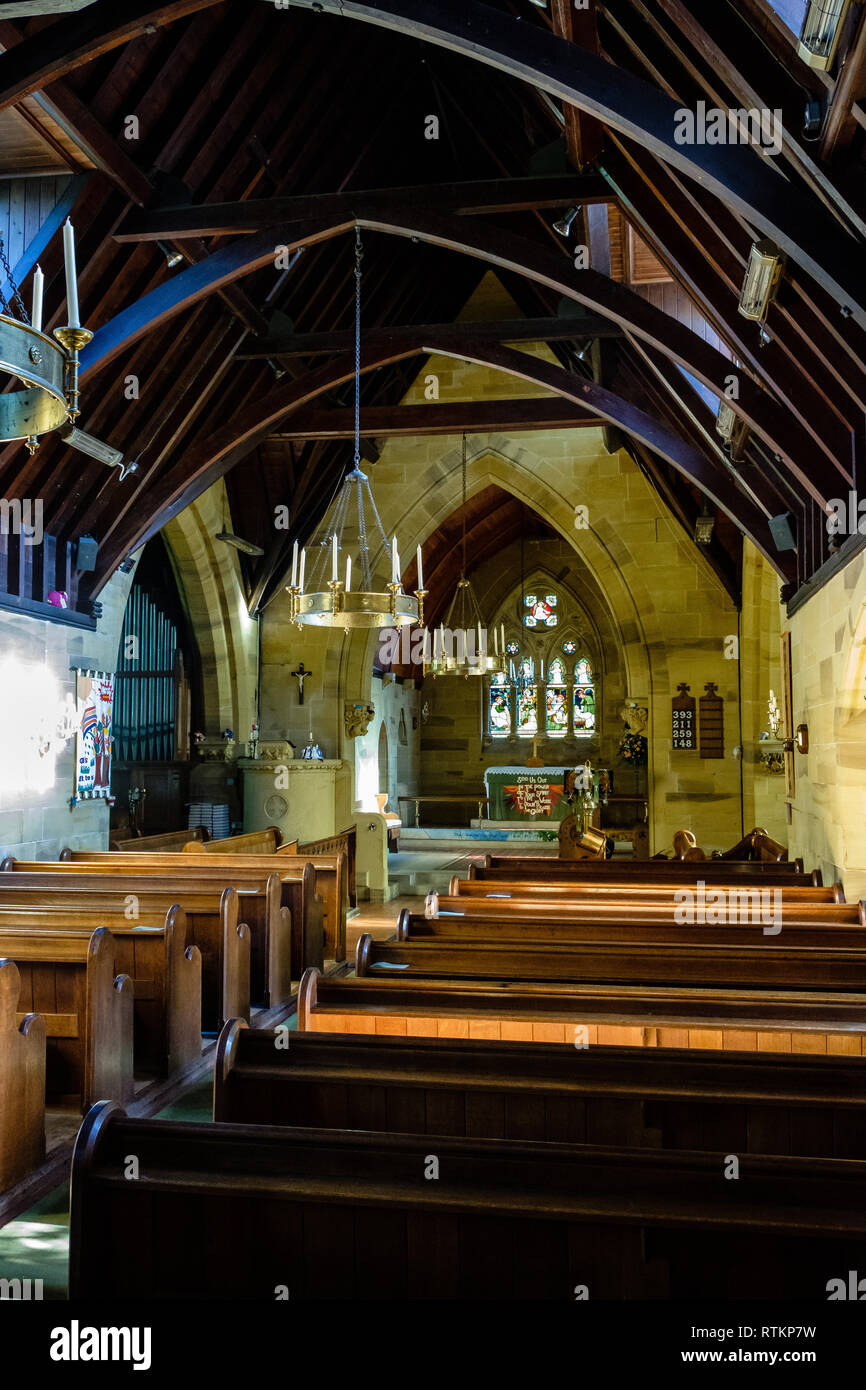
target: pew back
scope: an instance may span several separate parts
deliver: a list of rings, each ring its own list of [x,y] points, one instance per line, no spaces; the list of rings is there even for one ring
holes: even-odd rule
[[[448,896],[476,900],[494,899],[500,901],[542,898],[553,900],[566,899],[602,901],[606,898],[648,901],[669,898],[687,885],[669,882],[595,881],[551,881],[542,877],[493,882],[486,879],[468,879],[452,875]],[[843,885],[837,881],[833,885],[822,887],[783,884],[778,886],[784,901],[845,903]],[[708,884],[730,890],[747,891],[751,888],[759,892],[766,884],[746,884],[714,883],[710,866]]]
[[[0,1193],[12,1186],[43,1161],[45,1154],[45,1102],[46,1038],[45,1021],[39,1014],[31,1012],[20,1018],[19,997],[22,989],[19,969],[12,960],[0,958]]]
[[[753,1053],[688,1052],[684,1050],[595,1047],[576,1057],[574,1048],[560,1044],[533,1044],[310,1033],[293,1033],[290,1047],[281,1049],[277,1032],[248,1029],[242,1020],[233,1020],[221,1032],[215,1061],[213,1119],[224,1122],[590,1144],[866,1158],[866,1094],[863,1087],[864,1059],[778,1057],[771,1061]]]
[[[192,842],[201,842],[207,838],[207,832],[202,826],[173,831],[154,835],[110,840],[110,850],[129,853],[175,852],[180,853],[185,845]]]
[[[266,829],[204,842],[189,842],[183,846],[183,853],[245,854],[250,853],[273,853],[282,843],[281,831],[275,826],[271,826]]]
[[[278,1286],[294,1300],[362,1298],[374,1289],[378,1300],[478,1297],[516,1300],[527,1296],[572,1302],[579,1284],[594,1298],[727,1297],[731,1267],[737,1268],[741,1298],[824,1298],[828,1281],[858,1264],[866,1239],[866,1164],[857,1161],[756,1155],[749,1159],[749,1182],[727,1183],[724,1224],[718,1220],[719,1154],[436,1137],[436,1159],[447,1181],[429,1181],[429,1136],[129,1120],[114,1106],[100,1105],[84,1120],[71,1169],[70,1299],[272,1299]],[[148,1184],[117,1181],[126,1154],[137,1154]]]

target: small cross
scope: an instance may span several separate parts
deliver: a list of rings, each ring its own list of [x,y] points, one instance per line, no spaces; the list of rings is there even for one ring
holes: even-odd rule
[[[690,684],[682,682],[677,685],[677,690],[683,695],[689,694],[690,689]]]
[[[303,661],[300,661],[298,669],[290,673],[294,677],[298,680],[299,688],[299,704],[304,705],[304,683],[307,678],[313,674],[311,671],[306,670]]]
[[[716,694],[718,688],[716,683],[709,682],[705,684],[705,690],[708,696],[713,696]]]

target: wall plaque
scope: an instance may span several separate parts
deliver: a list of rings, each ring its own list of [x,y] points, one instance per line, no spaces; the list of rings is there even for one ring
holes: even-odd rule
[[[723,698],[717,695],[717,687],[714,682],[705,683],[706,694],[700,698],[699,705],[700,731],[700,758],[724,758],[724,723]]]
[[[678,684],[677,688],[680,694],[672,699],[672,745],[673,749],[697,750],[696,726],[696,702],[694,697],[689,694],[690,686],[685,682]]]

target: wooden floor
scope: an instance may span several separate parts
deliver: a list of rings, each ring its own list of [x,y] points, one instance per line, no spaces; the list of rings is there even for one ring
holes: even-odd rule
[[[425,899],[423,896],[400,896],[387,903],[359,903],[359,915],[352,918],[347,924],[347,960],[352,964],[358,937],[363,933],[369,933],[377,940],[384,940],[393,935],[398,917],[403,908],[408,908],[414,912],[423,912]]]

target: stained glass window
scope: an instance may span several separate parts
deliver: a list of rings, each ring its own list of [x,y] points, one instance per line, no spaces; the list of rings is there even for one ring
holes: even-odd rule
[[[566,680],[565,667],[561,659],[557,658],[550,663],[547,677],[548,683],[555,684],[564,684]]]
[[[489,718],[488,725],[490,738],[506,738],[512,735],[512,713],[511,688],[504,674],[500,674],[495,677],[489,691]]]
[[[577,684],[586,685],[594,685],[594,680],[589,661],[587,658],[582,658],[576,663],[574,671],[574,679]]]
[[[568,716],[567,691],[565,686],[548,684],[546,691],[546,734],[551,737],[566,737],[568,730]]]
[[[575,642],[571,640],[568,640],[562,643],[562,651],[567,655],[572,655],[577,651],[577,646]]]
[[[514,656],[519,654],[519,643],[512,641],[506,644],[505,650],[508,655]]]
[[[529,628],[534,628],[540,626],[553,627],[557,625],[558,618],[554,610],[558,602],[557,595],[549,594],[542,598],[534,594],[527,594],[524,598],[524,605],[530,611],[523,617],[524,625]]]
[[[517,732],[519,736],[533,736],[538,732],[537,717],[537,686],[529,685],[518,690],[517,705]]]

